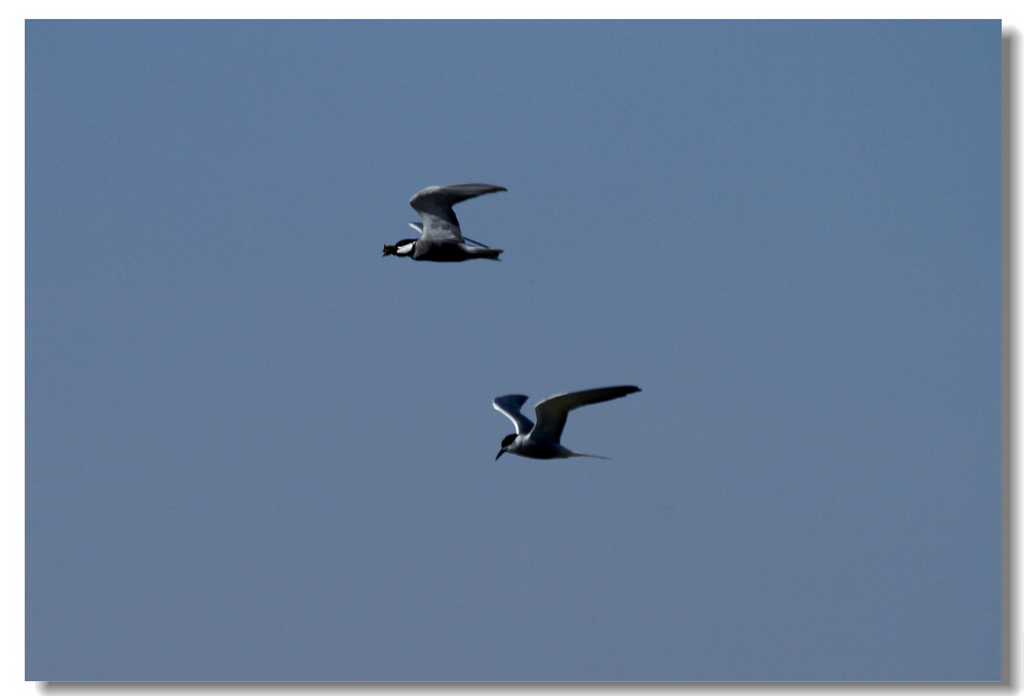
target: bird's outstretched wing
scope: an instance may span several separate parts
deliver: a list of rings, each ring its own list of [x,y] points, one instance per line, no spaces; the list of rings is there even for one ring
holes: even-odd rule
[[[465,200],[485,194],[501,191],[507,191],[504,187],[486,184],[458,184],[445,186],[431,186],[420,191],[410,199],[410,204],[420,215],[423,221],[422,239],[432,241],[450,241],[459,242],[463,240],[458,221],[453,209],[454,205]]]
[[[555,395],[536,404],[535,409],[537,420],[536,431],[538,436],[555,441],[559,441],[569,412],[574,409],[586,405],[610,400],[622,397],[641,390],[635,386],[614,386]]]
[[[521,413],[521,408],[528,398],[527,396],[518,394],[510,394],[497,397],[493,400],[493,405],[495,409],[502,413],[514,423],[517,435],[528,433],[533,429],[534,425],[530,420]]]

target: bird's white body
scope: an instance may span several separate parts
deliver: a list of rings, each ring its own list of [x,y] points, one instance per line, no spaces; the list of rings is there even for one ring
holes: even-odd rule
[[[537,420],[536,425],[521,413],[521,408],[529,397],[518,394],[499,396],[492,401],[494,408],[508,417],[515,425],[516,433],[505,437],[496,459],[506,452],[529,458],[544,459],[579,457],[605,458],[600,456],[574,452],[560,444],[560,437],[569,412],[578,407],[622,397],[641,390],[635,386],[615,386],[555,395],[536,404],[535,409]]]

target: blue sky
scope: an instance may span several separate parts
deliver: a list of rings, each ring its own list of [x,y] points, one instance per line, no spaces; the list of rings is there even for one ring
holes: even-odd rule
[[[998,22],[738,23],[29,22],[26,35],[26,672],[29,680],[832,680],[998,680],[1000,675],[1000,27]],[[542,462],[494,455],[511,424],[489,405],[497,394],[547,395],[610,384],[639,384],[643,393],[573,413],[562,443],[613,459]],[[409,235],[409,197],[425,185],[472,181],[508,187],[457,208],[466,235],[505,250],[502,263],[429,264],[379,256],[381,247]]]

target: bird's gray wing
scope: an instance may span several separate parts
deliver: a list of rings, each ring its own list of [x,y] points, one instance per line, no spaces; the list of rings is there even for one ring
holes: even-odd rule
[[[528,433],[532,430],[534,426],[533,422],[523,415],[520,410],[523,404],[527,401],[528,397],[524,395],[516,394],[510,394],[497,397],[493,400],[494,408],[505,415],[514,423],[517,435]]]
[[[537,420],[535,431],[539,437],[559,442],[569,411],[585,405],[611,400],[622,397],[641,390],[635,386],[614,386],[555,395],[536,404],[535,409]]]
[[[503,187],[486,184],[459,184],[444,186],[431,186],[420,191],[410,199],[410,205],[421,215],[424,227],[421,239],[431,241],[447,241],[462,242],[463,238],[453,206],[462,201],[484,194],[508,190]]]

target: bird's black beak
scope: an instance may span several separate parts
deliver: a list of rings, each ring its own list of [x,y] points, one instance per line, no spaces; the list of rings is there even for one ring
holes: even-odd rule
[[[495,460],[496,462],[498,458],[499,459],[506,450],[505,449],[501,449],[498,453],[495,458]]]
[[[383,249],[382,257],[389,255],[395,255],[397,250],[397,246],[389,245],[385,245]]]

